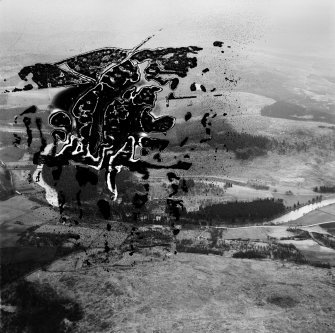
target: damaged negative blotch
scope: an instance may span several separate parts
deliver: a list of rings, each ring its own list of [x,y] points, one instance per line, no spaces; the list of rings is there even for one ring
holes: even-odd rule
[[[173,165],[153,164],[135,159],[135,151],[144,149],[165,148],[169,143],[164,140],[150,137],[149,133],[165,133],[175,125],[175,118],[168,115],[156,117],[152,112],[156,104],[158,93],[162,91],[161,86],[169,83],[170,89],[175,91],[179,82],[179,77],[185,77],[189,69],[197,66],[197,58],[187,56],[196,53],[202,49],[193,46],[180,48],[163,48],[152,50],[140,50],[136,47],[132,50],[104,49],[94,51],[56,63],[52,65],[38,66],[38,71],[34,77],[40,87],[44,87],[46,83],[50,86],[58,86],[69,77],[71,82],[84,85],[86,89],[78,89],[78,94],[73,98],[71,103],[64,103],[52,112],[49,118],[49,124],[55,129],[52,133],[57,149],[53,149],[51,154],[46,155],[37,153],[34,159],[36,163],[51,166],[67,165],[71,162],[91,167],[97,170],[104,169],[106,182],[114,200],[117,195],[115,176],[123,167],[127,167],[130,171],[136,171],[148,177],[148,168],[182,168],[186,169],[190,167],[190,163],[179,161]],[[55,67],[55,77],[46,82],[42,72],[44,68]],[[140,86],[138,82],[142,82],[140,66],[145,61],[149,65],[144,69],[145,85]],[[97,57],[101,57],[100,66],[89,66],[88,62]],[[59,70],[68,72],[68,76],[59,76]],[[26,118],[26,127],[29,131],[29,122]],[[34,65],[28,68],[34,73]],[[21,70],[21,75],[29,70]]]

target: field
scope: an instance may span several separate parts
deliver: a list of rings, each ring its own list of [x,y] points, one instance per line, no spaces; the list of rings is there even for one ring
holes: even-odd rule
[[[280,243],[285,244],[293,244],[298,250],[302,252],[306,259],[310,261],[311,262],[328,262],[330,265],[335,266],[335,250],[322,246],[321,246],[314,241],[310,239],[308,240],[301,240],[297,241],[291,240],[284,240],[280,241]]]
[[[0,150],[0,160],[6,163],[7,162],[14,162],[20,160],[23,156],[25,151],[16,147],[6,147]],[[13,140],[13,135],[11,138],[12,142]]]
[[[21,108],[25,106],[28,107],[32,105],[36,105],[42,108],[46,108],[51,103],[52,99],[57,93],[64,88],[48,88],[50,89],[35,90],[18,92],[12,93],[8,93],[4,96],[6,97],[1,105],[5,108],[11,107],[12,108],[21,107]]]
[[[335,220],[335,205],[328,205],[330,206],[323,207],[314,211],[313,211],[298,219],[288,223],[291,225],[309,225],[313,224],[322,223]]]
[[[298,229],[292,228],[286,224],[281,226],[254,226],[235,228],[213,228],[198,230],[182,230],[179,237],[182,243],[191,243],[194,248],[212,247],[211,243],[216,236],[217,240],[215,241],[217,249],[222,249],[229,252],[238,249],[244,249],[249,246],[253,250],[255,245],[263,244],[263,246],[277,246],[277,244],[291,244],[296,247],[309,263],[328,263],[332,266],[335,266],[335,249],[324,246],[315,239],[314,234],[327,238],[332,234],[331,229],[319,226],[303,226]],[[225,257],[228,254],[224,252]]]
[[[325,270],[286,263],[227,258],[209,255],[180,254],[162,262],[161,258],[149,262],[140,257],[135,257],[135,267],[129,264],[97,266],[88,269],[75,271],[69,270],[67,262],[72,259],[61,260],[45,271],[38,270],[26,278],[38,288],[42,285],[52,287],[55,293],[78,303],[83,313],[82,317],[68,323],[74,327],[74,332],[143,332],[205,332],[209,331],[232,332],[332,332],[335,324],[334,291],[334,278]],[[10,318],[10,314],[6,313],[4,319]]]
[[[259,5],[251,2],[235,5],[230,1],[215,0],[215,4],[196,1],[176,6],[163,7],[154,14],[143,1],[137,6],[117,6],[114,11],[104,2],[105,11],[92,16],[80,14],[96,6],[87,1],[76,8],[76,21],[66,6],[38,10],[33,6],[13,10],[11,32],[0,32],[3,55],[0,60],[0,163],[3,167],[0,189],[10,180],[9,200],[0,201],[1,332],[10,333],[210,333],[335,333],[335,204],[315,210],[303,216],[301,206],[327,198],[328,194],[312,192],[314,187],[335,186],[335,59],[329,46],[330,37],[328,4],[301,7],[299,3]],[[86,172],[72,160],[81,157],[80,147],[70,156],[65,149],[58,160],[65,165],[71,159],[70,166],[46,167],[39,173],[37,152],[53,141],[48,118],[55,104],[55,96],[64,88],[20,90],[38,76],[47,84],[57,72],[44,65],[74,56],[73,62],[62,65],[62,70],[91,71],[100,67],[99,57],[75,56],[99,47],[122,47],[135,52],[133,59],[139,55],[136,45],[160,55],[163,48],[195,45],[188,50],[192,65],[186,76],[182,68],[187,65],[182,55],[165,55],[162,59],[142,62],[140,73],[146,68],[149,73],[134,86],[158,84],[158,75],[165,78],[176,69],[180,82],[172,95],[168,83],[163,86],[152,113],[156,117],[167,115],[175,117],[175,125],[166,133],[149,133],[170,142],[168,149],[134,147],[134,157],[157,164],[148,178],[129,170],[116,176],[119,198],[112,198],[104,172]],[[114,97],[127,98],[121,91],[133,82],[129,76],[119,90],[116,83],[122,81],[121,72],[132,75],[128,62],[112,64],[109,85],[113,92],[107,97],[101,84],[77,104],[75,95],[70,103],[61,97],[69,109],[76,104],[80,116],[74,112],[72,124],[63,128],[80,136],[78,144],[101,143],[99,134],[88,137],[84,132],[97,125],[104,135],[110,133],[109,144],[121,143],[112,124],[128,124],[130,133],[145,142],[148,128],[162,127],[153,123],[134,98],[120,106],[120,100],[108,106],[110,119],[104,119],[102,111]],[[128,145],[102,165],[111,168],[129,156]],[[276,224],[277,216],[291,212],[303,217],[291,222]],[[18,76],[22,67],[38,64],[24,83]],[[192,167],[186,171],[175,168],[177,161],[192,162]],[[17,116],[33,104],[38,112]],[[146,165],[140,162],[130,170],[144,170]],[[64,83],[68,75],[62,72],[56,80]],[[151,96],[143,89],[144,103],[149,102]],[[93,127],[82,122],[85,118],[96,122]],[[109,60],[108,52],[104,49],[102,63]],[[191,52],[196,45],[202,48],[198,55]],[[221,207],[203,208],[220,202]],[[183,209],[174,208],[174,198]],[[130,102],[137,105],[126,111]],[[3,8],[9,13],[7,1]],[[96,82],[103,78],[97,73]],[[53,164],[52,157],[44,160]]]
[[[22,195],[23,196],[15,196],[5,201],[0,201],[0,225],[1,247],[5,247],[14,246],[16,242],[19,238],[19,234],[23,232],[28,228],[48,222],[51,223],[58,221],[60,215],[56,211],[50,208],[29,200],[29,199]]]
[[[257,94],[247,93],[243,91],[228,92],[218,99],[206,96],[206,109],[210,108],[218,112],[218,116],[211,121],[213,130],[219,134],[231,135],[225,125],[229,124],[236,132],[257,135],[261,135],[279,142],[278,148],[268,151],[267,155],[255,157],[247,160],[237,160],[233,151],[227,151],[221,148],[215,149],[215,133],[213,138],[214,142],[185,146],[178,152],[164,152],[162,156],[164,161],[168,163],[174,159],[187,153],[191,156],[192,168],[184,175],[223,175],[229,177],[242,177],[246,180],[261,180],[268,184],[272,184],[274,188],[278,186],[295,188],[295,192],[305,189],[310,189],[318,184],[332,182],[335,157],[334,152],[334,131],[330,124],[313,121],[305,121],[266,117],[261,115],[262,107],[273,104],[275,100]],[[197,98],[191,106],[178,101],[171,104],[166,112],[177,117],[177,123],[182,125],[184,113],[191,111],[193,116],[190,122],[194,122],[194,130],[199,134],[199,140],[204,134],[204,130],[200,124],[201,117],[204,112],[204,102],[202,98]],[[173,129],[167,135],[167,139],[175,140],[177,135],[177,129]],[[298,201],[302,203],[311,199],[307,197],[294,202],[287,197],[287,204],[292,205]],[[159,105],[158,114],[164,114],[164,105]],[[153,171],[152,175],[158,175],[160,171]],[[183,132],[184,137],[191,134],[187,132]],[[224,111],[226,116],[221,116]]]
[[[333,114],[329,112],[313,110],[314,109],[307,109],[303,107],[291,103],[287,103],[280,101],[268,106],[264,107],[261,111],[262,115],[275,118],[281,118],[295,120],[310,120],[329,123],[334,125],[335,121],[335,118]]]
[[[321,225],[322,227],[323,228],[335,236],[335,222],[328,222],[330,223],[325,223]]]

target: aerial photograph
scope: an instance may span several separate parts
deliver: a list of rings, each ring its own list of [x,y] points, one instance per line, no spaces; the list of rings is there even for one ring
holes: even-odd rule
[[[0,0],[0,331],[6,333],[287,333],[335,333],[335,1],[327,0]]]

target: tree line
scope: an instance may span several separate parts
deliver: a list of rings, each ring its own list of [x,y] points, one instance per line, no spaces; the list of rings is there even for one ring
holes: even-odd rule
[[[321,186],[317,187],[317,186],[313,188],[314,193],[315,192],[322,193],[335,193],[335,186]]]
[[[198,221],[198,220],[217,221],[229,221],[233,223],[246,223],[250,221],[261,221],[272,218],[284,213],[286,209],[282,201],[271,198],[264,199],[259,199],[248,202],[240,201],[231,202],[214,204],[206,207],[201,207],[198,211],[186,213],[186,218]]]

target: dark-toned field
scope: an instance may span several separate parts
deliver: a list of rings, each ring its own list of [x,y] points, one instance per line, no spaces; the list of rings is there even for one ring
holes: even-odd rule
[[[80,316],[73,316],[71,311],[64,311],[55,320],[55,325],[65,324],[76,332],[137,332],[167,332],[272,332],[332,332],[335,324],[334,289],[334,276],[332,271],[287,263],[260,260],[236,259],[207,255],[179,254],[162,262],[162,258],[147,262],[145,257],[136,256],[129,261],[124,261],[117,265],[94,266],[89,269],[74,270],[69,268],[74,259],[69,258],[55,263],[45,271],[37,271],[27,278],[41,293],[48,286],[54,290],[54,300],[67,299],[67,304],[76,302]],[[6,321],[21,313],[8,313],[2,318]],[[15,332],[15,325],[10,327],[6,332]],[[26,330],[31,324],[32,318],[26,325]],[[135,260],[135,267],[129,264]],[[44,327],[42,320],[39,326]],[[41,314],[34,312],[32,316]]]

